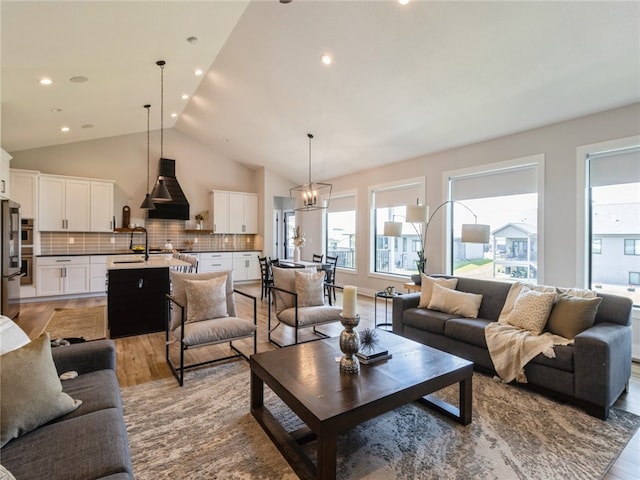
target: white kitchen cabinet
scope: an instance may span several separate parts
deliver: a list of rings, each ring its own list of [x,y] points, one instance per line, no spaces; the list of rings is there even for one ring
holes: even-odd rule
[[[38,180],[39,172],[29,170],[11,169],[10,174],[12,197],[13,200],[20,204],[22,218],[35,219],[36,217],[38,202]]]
[[[37,260],[36,270],[37,274],[36,291],[38,296],[64,295],[86,293],[90,291],[90,256],[57,256],[55,257],[39,257]]]
[[[0,149],[0,198],[5,199],[10,199],[10,160],[13,158],[5,151]]]
[[[252,193],[217,191],[212,191],[213,203],[212,207],[213,215],[213,233],[254,234],[258,233],[258,198],[257,194]]]
[[[106,293],[107,289],[107,255],[94,255],[90,257],[90,292],[95,293]]]
[[[113,225],[114,203],[114,182],[110,181],[91,181],[90,188],[90,230],[93,232],[111,232],[116,225]]]
[[[199,259],[198,266],[198,272],[200,273],[216,271],[229,270],[233,270],[233,256],[232,252],[211,252],[207,253],[202,253],[198,254]]]
[[[233,259],[234,281],[261,280],[261,274],[260,265],[258,260],[260,253],[259,251],[248,251],[246,252],[233,252]]]
[[[44,231],[71,231],[78,232],[101,231],[113,231],[113,182],[52,175],[39,175],[39,206],[38,210],[39,230]]]

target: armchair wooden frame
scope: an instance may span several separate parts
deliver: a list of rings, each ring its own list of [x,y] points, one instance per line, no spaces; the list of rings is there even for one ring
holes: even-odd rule
[[[248,361],[249,357],[233,345],[233,341],[249,338],[253,337],[253,354],[257,353],[257,297],[238,290],[234,288],[233,292],[241,295],[253,300],[253,323],[256,327],[252,334],[222,339],[218,341],[205,343],[192,346],[184,345],[185,321],[185,305],[183,305],[174,297],[167,293],[166,338],[166,360],[173,374],[180,386],[183,386],[184,380],[184,370],[198,367],[230,359],[241,357]],[[229,341],[229,347],[235,352],[235,354],[217,358],[210,360],[187,365],[184,364],[184,351],[217,344],[225,343]],[[171,310],[174,304],[180,308],[180,318],[181,334],[179,340],[171,340],[170,328],[171,318]],[[171,360],[170,355],[170,345],[179,342],[180,348],[180,363],[179,367],[175,366]],[[215,319],[205,321],[217,321]]]
[[[287,290],[271,285],[269,289],[268,328],[268,341],[281,348],[301,343],[307,343],[324,339],[330,337],[330,336],[316,329],[316,326],[323,325],[336,322],[337,320],[333,319],[308,325],[299,326],[298,309],[298,294],[295,292]],[[284,323],[294,329],[294,343],[287,345],[282,344],[272,338],[272,332],[276,330],[283,322],[277,319],[277,323],[272,329],[272,311],[273,307],[272,294],[273,289],[293,296],[294,301],[295,315],[295,326]],[[299,329],[312,328],[314,334],[318,336],[318,338],[303,341],[299,341],[298,336]],[[335,288],[342,289],[342,287],[331,285]]]

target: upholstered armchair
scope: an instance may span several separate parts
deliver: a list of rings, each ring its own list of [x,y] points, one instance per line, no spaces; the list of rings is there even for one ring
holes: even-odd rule
[[[298,334],[300,329],[311,328],[317,337],[307,341],[319,340],[328,336],[317,330],[317,326],[340,321],[341,307],[325,304],[324,286],[325,272],[312,269],[285,268],[273,267],[273,284],[269,289],[268,330],[268,340],[279,347],[286,346],[273,339],[272,334],[281,324],[294,329],[294,344],[300,343]],[[275,311],[275,320],[272,319],[273,315],[272,311]],[[272,328],[272,321],[277,323]]]
[[[256,337],[257,325],[257,298],[233,288],[233,270],[217,272],[195,273],[170,272],[172,291],[167,297],[168,310],[166,332],[166,360],[181,387],[184,380],[184,370],[240,356],[248,360],[248,355],[239,350],[232,342],[247,338],[253,338],[253,353],[256,353],[257,341]],[[185,365],[185,350],[227,342],[234,354]],[[234,294],[238,294],[253,300],[253,321],[237,317],[235,298]],[[169,350],[175,344],[179,349],[179,366],[174,365]]]

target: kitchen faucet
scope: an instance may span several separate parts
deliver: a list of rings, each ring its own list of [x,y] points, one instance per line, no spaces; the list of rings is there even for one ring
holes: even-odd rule
[[[145,261],[148,261],[149,259],[148,238],[148,234],[146,228],[142,227],[135,227],[131,230],[130,241],[130,249],[133,250],[133,235],[135,232],[139,232],[144,233],[145,237]]]

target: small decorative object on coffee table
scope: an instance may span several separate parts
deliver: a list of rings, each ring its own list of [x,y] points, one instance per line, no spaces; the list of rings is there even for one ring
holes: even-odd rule
[[[340,349],[344,354],[340,361],[340,371],[347,373],[358,373],[360,370],[358,359],[353,355],[359,351],[360,340],[358,332],[353,329],[359,324],[360,318],[356,311],[357,287],[348,285],[343,288],[343,311],[341,315],[341,323],[345,328],[340,335]]]
[[[391,354],[384,348],[379,345],[379,341],[377,333],[375,329],[365,328],[360,335],[360,351],[356,353],[356,357],[359,359],[360,363],[367,365],[391,358]]]

